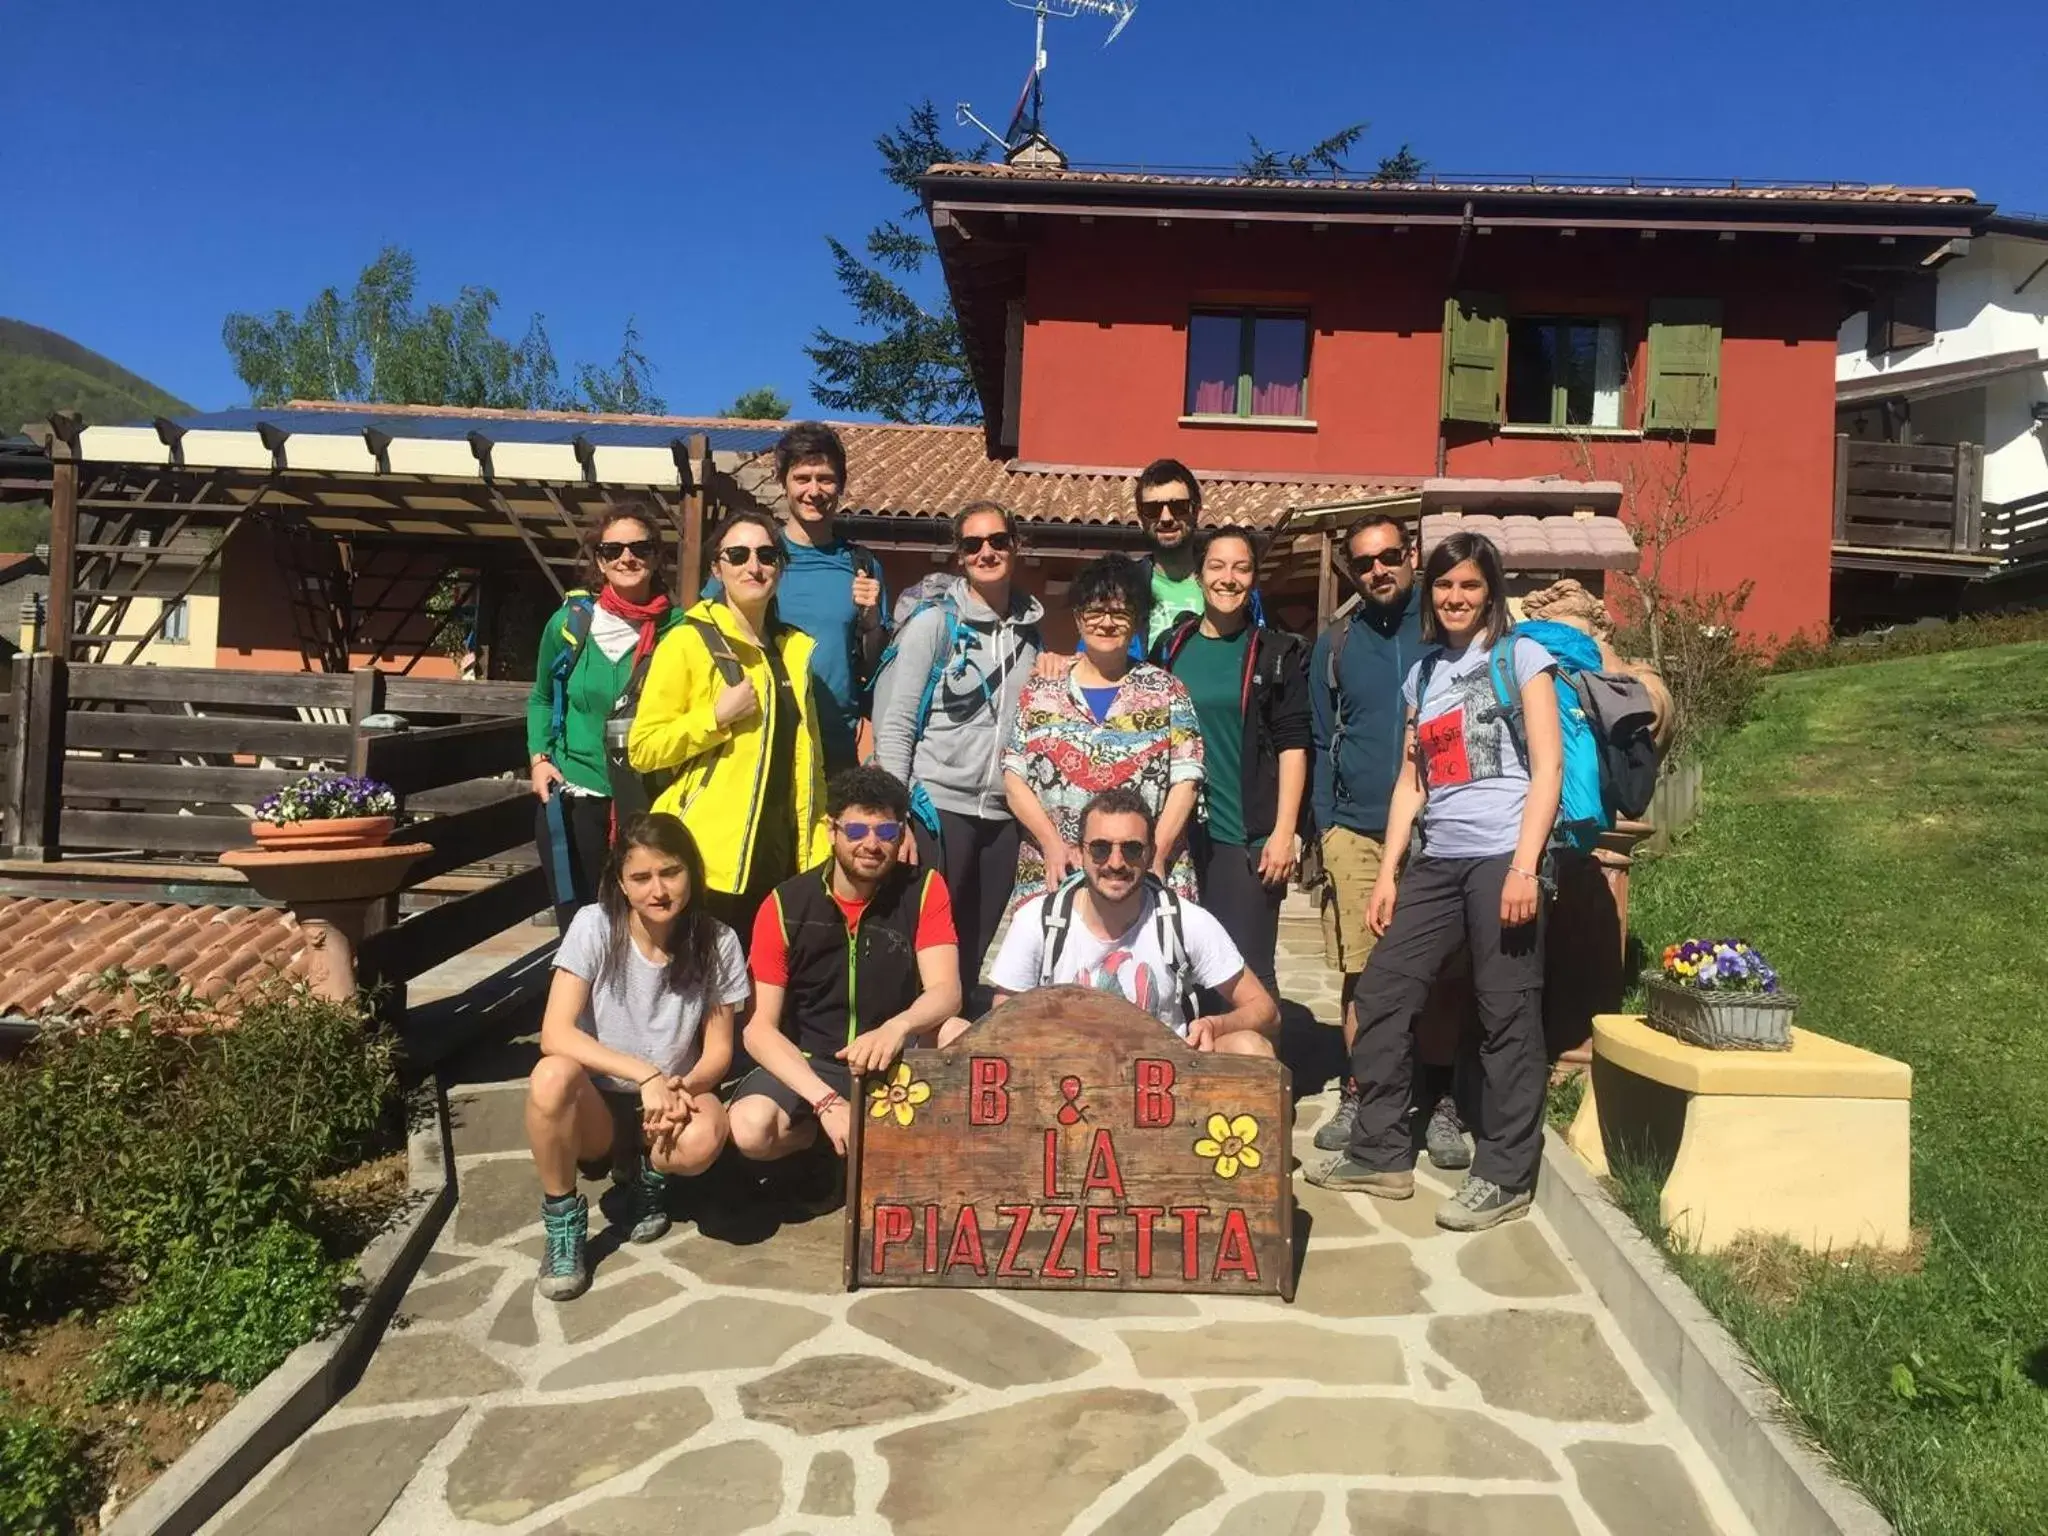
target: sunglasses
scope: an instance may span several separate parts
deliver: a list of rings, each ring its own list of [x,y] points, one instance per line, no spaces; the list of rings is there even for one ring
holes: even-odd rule
[[[1406,548],[1397,546],[1379,551],[1373,555],[1351,558],[1350,565],[1352,573],[1359,576],[1367,574],[1376,565],[1395,569],[1408,561],[1408,554]]]
[[[998,553],[1007,553],[1012,549],[1013,537],[1009,532],[1000,532],[985,536],[962,536],[958,542],[959,553],[971,557],[980,553],[984,545]]]
[[[1087,842],[1084,846],[1090,860],[1097,865],[1107,865],[1113,851],[1121,854],[1124,863],[1135,866],[1143,863],[1148,848],[1145,842],[1136,840],[1113,841],[1105,839],[1095,839]]]
[[[779,545],[756,546],[743,544],[724,546],[718,552],[719,559],[725,564],[734,568],[743,567],[756,557],[764,567],[771,568],[780,567],[786,555]]]
[[[643,562],[651,561],[656,551],[656,542],[650,539],[625,541],[601,541],[595,547],[598,557],[605,562],[615,561],[628,554]]]
[[[1082,612],[1080,618],[1083,624],[1092,628],[1110,630],[1130,628],[1133,624],[1132,615],[1126,610],[1089,609]]]
[[[898,841],[904,826],[900,821],[887,821],[871,823],[859,821],[845,821],[838,823],[839,830],[851,841],[856,843],[863,842],[871,835],[886,843]]]
[[[1173,498],[1158,500],[1142,500],[1137,504],[1141,517],[1156,518],[1169,514],[1177,520],[1186,520],[1193,511],[1192,498]]]

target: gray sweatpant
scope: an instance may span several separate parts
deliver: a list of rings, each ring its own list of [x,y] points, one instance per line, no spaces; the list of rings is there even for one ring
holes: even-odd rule
[[[1472,1172],[1513,1192],[1533,1188],[1540,1159],[1548,1066],[1542,1022],[1544,900],[1539,900],[1536,921],[1504,931],[1499,914],[1501,892],[1512,858],[1438,859],[1422,856],[1411,859],[1401,880],[1393,920],[1372,951],[1354,995],[1359,1025],[1351,1070],[1361,1093],[1348,1156],[1378,1171],[1412,1170],[1417,1153],[1405,1120],[1411,1101],[1413,1027],[1427,1001],[1433,980],[1462,940],[1470,946],[1480,1036],[1464,1046],[1476,1110],[1471,1122],[1477,1147]]]

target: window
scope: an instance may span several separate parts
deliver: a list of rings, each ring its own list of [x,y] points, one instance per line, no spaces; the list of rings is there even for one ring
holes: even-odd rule
[[[1190,317],[1185,414],[1203,416],[1302,418],[1307,415],[1306,378],[1309,333],[1306,315],[1249,310],[1198,311]]]
[[[163,603],[160,639],[166,643],[181,644],[189,642],[189,607],[185,598]]]
[[[1621,427],[1622,379],[1621,321],[1612,319],[1524,317],[1509,320],[1506,419],[1511,425]]]
[[[1929,344],[1936,336],[1937,278],[1933,273],[1900,275],[1875,293],[1867,315],[1866,354],[1873,358]]]

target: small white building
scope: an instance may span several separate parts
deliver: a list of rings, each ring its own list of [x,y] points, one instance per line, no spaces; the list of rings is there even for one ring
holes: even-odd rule
[[[2015,565],[2048,562],[2048,216],[1994,215],[1974,238],[1954,240],[1922,273],[1865,290],[1868,307],[1848,318],[1838,334],[1837,431],[1845,440],[1837,464],[1850,470],[1838,490],[1838,529],[1846,511],[1849,528],[1886,510],[1910,520],[1909,496],[1937,491],[1932,481],[1953,465],[1958,520],[1946,551],[1930,537],[1926,560],[1970,554],[2002,558],[1990,575],[1994,584],[2015,573]],[[1866,448],[1865,444],[1957,451],[1942,464]],[[1962,506],[1970,497],[1980,505],[1973,523]]]

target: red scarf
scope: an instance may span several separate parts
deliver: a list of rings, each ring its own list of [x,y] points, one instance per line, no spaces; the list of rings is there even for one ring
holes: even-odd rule
[[[660,621],[670,612],[671,602],[666,593],[657,592],[646,602],[634,603],[625,599],[608,584],[599,596],[598,605],[608,613],[639,626],[639,635],[634,654],[634,664],[636,669],[652,651],[658,637]]]

